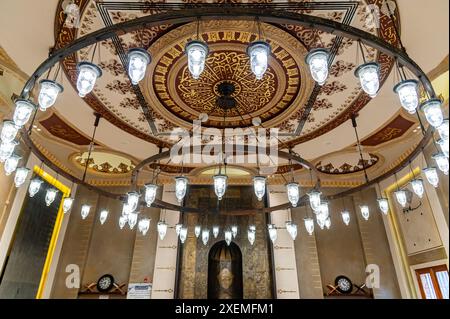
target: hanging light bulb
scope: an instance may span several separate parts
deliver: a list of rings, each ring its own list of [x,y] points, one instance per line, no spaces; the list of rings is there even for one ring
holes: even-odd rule
[[[306,62],[309,66],[310,72],[313,79],[320,85],[324,84],[328,76],[328,64],[329,54],[328,50],[322,48],[318,48],[310,51],[306,57]]]
[[[99,219],[102,226],[104,224],[107,219],[109,213],[108,210],[102,210],[100,213]]]
[[[63,211],[64,213],[68,213],[71,209],[74,201],[74,199],[70,197],[66,197],[65,199],[64,197],[63,204]]]
[[[421,179],[414,179],[411,181],[411,185],[414,192],[419,198],[422,198],[424,193],[424,189],[423,180]]]
[[[389,210],[389,206],[388,199],[382,197],[377,199],[378,205],[378,206],[380,210],[383,214],[387,215],[387,214]]]
[[[44,181],[38,178],[35,178],[31,180],[28,190],[29,191],[29,195],[30,197],[34,197],[35,194],[37,194],[43,182]]]
[[[395,194],[397,201],[402,207],[406,207],[407,201],[407,196],[406,191],[398,189],[395,193]]]
[[[123,228],[126,224],[128,220],[127,217],[128,216],[121,215],[119,218],[119,225],[120,229],[124,229]]]
[[[263,41],[257,41],[250,43],[247,49],[247,53],[250,59],[250,63],[251,69],[255,76],[257,80],[261,80],[268,67],[268,59],[271,52],[271,49],[269,44]]]
[[[232,238],[232,234],[231,230],[227,229],[224,232],[224,238],[226,242],[227,245],[229,246],[231,244]]]
[[[179,236],[182,228],[183,226],[183,225],[179,223],[175,225],[175,227],[176,235]]]
[[[304,221],[305,228],[309,235],[312,235],[314,231],[314,221],[313,219],[308,217],[309,218],[305,218]]]
[[[16,169],[21,158],[21,157],[14,154],[11,155],[11,156],[7,158],[4,164],[4,169],[6,177],[7,176],[11,175]]]
[[[266,186],[266,177],[262,176],[255,176],[253,179],[254,191],[257,198],[260,202],[262,200],[265,194]]]
[[[212,230],[214,238],[217,238],[219,234],[220,230],[219,226],[215,225],[212,228]]]
[[[151,207],[152,204],[156,198],[156,197],[158,186],[154,184],[146,184],[144,185],[145,189],[145,200],[147,207]]]
[[[238,226],[236,225],[232,225],[231,228],[231,230],[233,238],[237,238],[236,237],[238,233]]]
[[[437,187],[438,187],[439,182],[439,178],[437,170],[435,167],[430,167],[423,169],[423,173],[424,173],[429,183],[436,188]]]
[[[131,211],[135,211],[137,209],[139,201],[140,195],[139,193],[135,191],[132,191],[127,193],[127,204],[129,205],[129,209],[131,209]]]
[[[5,120],[3,123],[2,129],[0,134],[0,138],[1,142],[8,143],[14,141],[17,135],[18,131],[19,128],[15,125],[13,121],[9,120]]]
[[[438,99],[431,99],[421,104],[420,108],[424,113],[427,120],[429,124],[436,128],[440,126],[443,122],[444,118],[443,119],[443,114],[441,109],[442,101]]]
[[[275,242],[277,238],[277,230],[274,224],[268,224],[268,228],[269,238],[271,239],[272,243],[276,243]]]
[[[39,107],[41,111],[45,111],[49,108],[54,105],[59,94],[63,92],[63,88],[61,85],[54,81],[46,79],[39,81],[40,85],[40,89],[38,99]]]
[[[0,147],[0,162],[5,162],[13,153],[15,149],[15,147],[19,144],[17,141],[14,141],[10,142],[1,142]]]
[[[81,208],[81,216],[83,220],[86,219],[90,212],[91,206],[86,204],[83,204]]]
[[[226,191],[227,185],[227,176],[222,174],[218,174],[213,176],[214,184],[214,189],[215,193],[218,198],[218,200],[221,200],[223,197]]]
[[[441,171],[446,175],[448,175],[449,171],[449,162],[447,157],[442,153],[436,153],[438,154],[434,154],[432,157],[435,161],[440,171]]]
[[[297,206],[298,202],[300,197],[299,184],[294,182],[291,182],[286,185],[288,199],[292,206],[295,207]]]
[[[250,225],[247,234],[248,240],[250,244],[250,245],[254,245],[254,244],[256,237],[256,233],[255,229],[252,228],[252,225]]]
[[[440,138],[436,143],[439,145],[442,152],[445,156],[445,157],[449,158],[449,142],[448,138],[446,139]]]
[[[321,197],[320,199],[321,192],[314,190],[311,191],[311,192],[307,194],[309,197],[310,205],[313,210],[314,211],[318,211],[320,207],[321,201]]]
[[[442,140],[446,140],[448,146],[449,132],[449,120],[447,119],[445,119],[441,125],[437,127],[437,129]],[[448,147],[447,148],[448,150]]]
[[[148,231],[150,227],[150,222],[152,221],[148,218],[143,218],[139,220],[138,225],[138,229],[140,233],[144,236],[145,236]]]
[[[28,168],[24,167],[19,167],[21,168],[17,168],[14,179],[14,182],[16,187],[20,187],[26,180],[27,177],[30,170]]]
[[[346,226],[348,226],[350,222],[350,215],[349,211],[345,210],[341,212],[341,216],[343,221]]]
[[[366,205],[361,205],[360,207],[360,211],[363,218],[367,221],[369,219],[370,213],[369,207]]]
[[[177,176],[179,177],[175,177],[175,194],[178,201],[180,203],[182,202],[186,194],[188,182],[188,180],[186,177],[182,176]]]
[[[185,49],[188,59],[188,68],[191,74],[194,79],[198,79],[204,70],[207,56],[209,52],[207,44],[205,42],[194,40],[187,43]]]
[[[377,95],[379,88],[380,84],[379,77],[379,73],[380,67],[378,63],[374,62],[370,62],[360,65],[355,71],[355,75],[359,78],[362,89],[371,97],[373,98]]]
[[[208,244],[210,233],[209,229],[205,228],[202,231],[202,241],[205,246]]]
[[[194,228],[194,233],[196,238],[200,238],[199,237],[201,233],[201,227],[200,225],[196,225]]]
[[[182,227],[180,231],[180,233],[179,237],[182,244],[184,243],[187,238],[187,235],[188,231],[187,227]]]
[[[127,216],[127,221],[130,228],[131,229],[133,229],[137,222],[138,216],[138,214],[136,213],[129,213]]]
[[[36,105],[29,101],[24,99],[18,99],[15,103],[15,109],[13,117],[14,124],[19,128],[23,127],[29,120],[33,112],[37,108]]]
[[[325,220],[325,224],[324,222],[326,228],[329,229],[331,228],[331,219],[329,215]]]
[[[102,77],[102,72],[100,68],[96,65],[92,63],[88,62],[79,62],[77,65],[78,74],[77,83],[77,88],[79,96],[83,98],[92,91],[95,85],[97,78]]]
[[[151,62],[151,58],[149,54],[146,50],[139,48],[133,48],[128,53],[128,74],[130,78],[133,85],[137,85],[144,77],[146,72],[147,65]]]
[[[49,206],[53,203],[55,199],[58,192],[58,190],[54,188],[48,188],[46,192],[45,201],[46,205]]]
[[[297,236],[298,232],[297,225],[291,221],[287,221],[286,223],[286,227],[287,231],[293,240],[295,240]]]
[[[413,114],[415,113],[419,103],[418,88],[418,81],[410,79],[411,80],[404,80],[394,86],[394,92],[399,96],[400,102],[402,106],[408,113]]]
[[[168,226],[166,222],[164,221],[159,221],[157,225],[157,229],[159,236],[161,240],[164,240],[165,237],[167,232]]]

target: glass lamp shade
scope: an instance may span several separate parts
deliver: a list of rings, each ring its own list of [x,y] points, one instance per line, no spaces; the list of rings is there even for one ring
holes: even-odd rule
[[[421,179],[415,179],[411,181],[411,185],[414,192],[419,198],[422,198],[424,193],[424,187],[423,180]]]
[[[440,171],[444,173],[446,175],[448,175],[449,171],[449,163],[448,159],[445,155],[444,153],[436,153],[438,154],[434,154],[432,157],[435,161]]]
[[[319,227],[319,228],[323,230],[325,226],[325,221],[327,217],[323,218],[325,217],[321,214],[323,213],[320,213],[316,215],[316,221]]]
[[[14,154],[13,154],[5,160],[4,167],[5,175],[9,176],[10,175],[15,171],[21,158],[21,157]]]
[[[276,243],[275,242],[277,239],[277,230],[274,224],[268,224],[268,228],[269,238],[271,239],[272,243]]]
[[[248,231],[247,232],[248,242],[249,240],[250,245],[253,245],[255,241],[256,237],[256,231],[253,229],[249,227]]]
[[[140,233],[144,236],[145,236],[148,231],[150,227],[151,220],[148,218],[143,218],[139,220],[138,225],[138,229]]]
[[[360,207],[360,211],[363,218],[367,221],[369,219],[370,215],[370,211],[368,206],[366,205],[361,205]]]
[[[424,113],[427,120],[429,124],[436,128],[440,126],[443,122],[444,119],[441,107],[442,103],[442,101],[438,99],[431,99],[421,104],[420,108]]]
[[[63,87],[55,81],[45,79],[40,81],[40,89],[39,93],[38,98],[39,109],[42,111],[46,111],[49,108],[54,105],[59,94],[63,92]]]
[[[131,209],[131,211],[135,211],[137,209],[139,202],[140,195],[139,193],[135,191],[132,191],[127,193],[127,204],[129,205],[129,209]]]
[[[225,241],[228,246],[231,244],[232,238],[232,234],[231,230],[228,229],[224,231],[224,237]]]
[[[236,237],[238,233],[238,226],[236,225],[232,225],[231,228],[231,230],[233,238],[237,238]]]
[[[442,152],[448,159],[449,157],[449,142],[448,138],[446,139],[442,138],[435,142],[439,145]]]
[[[350,222],[350,215],[349,211],[345,210],[341,212],[342,221],[343,221],[346,226],[348,226]]]
[[[135,228],[134,227],[137,223],[138,218],[138,214],[136,213],[131,213],[127,215],[127,221],[130,228],[131,229]]]
[[[127,217],[122,215],[119,218],[119,225],[120,229],[124,229],[122,228],[126,225],[127,221]]]
[[[163,240],[164,240],[165,237],[167,232],[168,226],[166,222],[164,221],[159,221],[157,225],[157,229],[159,236],[160,239]]]
[[[308,64],[312,78],[320,85],[324,84],[328,76],[328,62],[329,54],[328,50],[321,48],[317,48],[319,49],[314,49],[310,51],[306,57],[306,63]]]
[[[379,73],[380,67],[378,63],[373,62],[369,62],[361,65],[355,70],[355,74],[359,79],[362,88],[369,96],[373,98],[377,95],[380,85],[379,77]]]
[[[435,167],[430,167],[423,169],[423,173],[424,173],[427,180],[432,186],[437,187],[438,187],[439,183],[439,178],[437,170]]]
[[[207,44],[201,41],[194,40],[187,43],[185,49],[188,59],[188,68],[191,74],[194,79],[198,79],[204,70],[207,56],[209,51]]]
[[[132,206],[127,203],[124,203],[122,209],[122,215],[126,216],[133,212]]]
[[[331,228],[331,219],[329,215],[325,220],[325,224],[324,222],[326,228],[329,229]]]
[[[92,91],[95,85],[97,78],[101,77],[102,73],[101,69],[96,65],[92,63],[88,62],[79,62],[77,65],[78,74],[77,81],[77,87],[78,93],[80,97],[84,97]]]
[[[446,121],[445,119],[441,125],[437,127],[437,129],[442,140],[447,140],[447,144],[448,146],[449,132],[449,121],[447,118]],[[448,150],[448,147],[447,148]]]
[[[260,202],[263,198],[265,194],[266,186],[266,177],[262,176],[256,176],[253,179],[253,183],[255,195]]]
[[[256,41],[251,43],[250,43],[247,49],[247,53],[250,59],[250,63],[251,69],[255,76],[257,80],[261,80],[268,67],[268,60],[271,50],[270,45],[263,41]]]
[[[102,210],[100,213],[99,220],[102,226],[105,223],[109,214],[108,210]]]
[[[47,188],[45,199],[46,206],[50,206],[54,201],[58,192],[58,190],[54,188],[49,188],[48,190]]]
[[[180,231],[180,233],[179,237],[182,244],[186,241],[187,237],[188,230],[187,227],[182,227]]]
[[[175,194],[178,201],[180,203],[182,202],[186,194],[188,182],[188,180],[186,177],[182,176],[177,176],[179,177],[175,177]]]
[[[218,200],[221,200],[223,197],[226,191],[227,185],[227,176],[222,174],[218,174],[213,176],[214,185],[214,189],[215,193],[218,198]]]
[[[24,167],[19,167],[21,168],[17,168],[14,179],[14,182],[16,187],[20,187],[25,182],[30,170],[28,168]]]
[[[286,224],[286,229],[293,241],[294,240],[295,240],[297,236],[298,232],[298,229],[296,224],[290,221],[287,221]]]
[[[400,102],[402,106],[408,113],[413,114],[415,113],[419,103],[418,88],[418,81],[414,80],[404,80],[397,84],[394,88],[394,92],[398,95]]]
[[[319,211],[318,209],[319,214],[317,214],[323,216],[324,219],[328,217],[329,215],[329,207],[328,202],[322,202],[319,207]]]
[[[86,219],[90,212],[91,206],[86,204],[84,204],[83,206],[82,204],[81,211],[81,216],[83,220]]]
[[[397,201],[402,207],[406,207],[407,201],[407,196],[406,191],[402,190],[396,190],[398,191],[394,192]]]
[[[63,201],[63,211],[64,213],[68,213],[71,209],[74,201],[74,199],[70,197],[66,197]]]
[[[7,120],[3,122],[2,129],[0,134],[0,138],[1,142],[8,143],[12,142],[16,138],[18,131],[19,128],[15,125],[13,121],[9,120]]]
[[[13,141],[11,142],[2,142],[0,145],[0,162],[4,162],[10,157],[11,157],[15,149],[15,147],[19,144],[17,141]]]
[[[292,206],[295,207],[297,206],[298,202],[300,197],[299,184],[294,182],[291,182],[286,185],[288,199]]]
[[[15,109],[13,117],[13,121],[16,126],[20,128],[24,126],[29,120],[33,112],[37,107],[31,102],[27,100],[23,99],[18,99],[15,103]]]
[[[144,185],[145,189],[145,193],[144,197],[147,207],[151,207],[152,204],[156,198],[156,197],[158,186],[154,184],[146,184]]]
[[[389,204],[387,199],[380,197],[382,198],[378,198],[377,201],[379,209],[383,214],[387,215],[387,214],[389,210]]]
[[[182,228],[183,226],[183,225],[179,223],[175,225],[175,231],[177,236],[179,236]]]
[[[37,194],[40,189],[41,186],[43,182],[44,181],[38,178],[33,178],[35,179],[32,179],[29,185],[28,192],[29,190],[29,196],[32,197]]]
[[[146,72],[147,65],[151,62],[151,58],[147,51],[143,49],[139,48],[133,48],[128,53],[128,74],[133,85],[137,85],[144,77]]]
[[[313,211],[318,211],[321,203],[321,197],[320,199],[321,192],[314,190],[309,193],[308,193],[311,209],[312,207]]]
[[[312,235],[314,231],[314,220],[311,218],[305,218],[304,220],[304,224],[305,228],[309,235]]]
[[[212,231],[214,238],[217,238],[219,234],[220,230],[219,226],[215,225],[212,227]]]
[[[205,228],[202,231],[202,241],[205,246],[208,244],[210,233],[209,229]]]
[[[199,237],[201,233],[201,227],[200,225],[196,225],[194,228],[194,233],[196,238],[200,238]]]

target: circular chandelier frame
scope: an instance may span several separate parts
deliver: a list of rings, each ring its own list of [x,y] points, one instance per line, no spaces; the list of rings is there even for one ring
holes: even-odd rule
[[[93,32],[74,41],[62,48],[55,50],[34,72],[27,81],[21,93],[20,98],[28,99],[31,91],[39,78],[59,61],[83,48],[118,35],[122,35],[134,30],[156,26],[163,24],[183,24],[198,21],[198,19],[231,20],[252,20],[256,18],[261,22],[276,24],[291,24],[320,30],[337,36],[341,36],[361,42],[396,59],[398,63],[409,69],[419,80],[430,98],[435,98],[436,94],[429,79],[422,69],[410,58],[404,50],[396,47],[374,35],[353,27],[327,19],[293,12],[266,5],[241,5],[237,6],[224,4],[220,7],[202,4],[203,5],[177,5],[172,7],[170,11],[150,15],[109,26]],[[327,201],[347,196],[366,188],[392,175],[407,166],[414,158],[420,154],[432,137],[434,128],[430,125],[418,145],[400,164],[381,175],[361,185],[327,197]],[[88,183],[66,172],[53,163],[35,146],[24,127],[21,131],[22,140],[38,158],[50,168],[61,175],[74,182],[107,197],[124,201],[124,195],[111,193]],[[221,212],[230,215],[246,215],[258,213],[266,213],[291,208],[292,204],[288,202],[276,206],[258,209],[236,210]],[[314,172],[317,178],[315,188],[320,187],[320,178],[316,168],[298,155],[290,152],[278,151],[279,157],[298,163]],[[132,173],[132,185],[137,185],[137,174],[144,166],[170,156],[170,151],[165,151],[145,159],[135,167]],[[194,213],[207,213],[204,210],[176,205],[160,200],[155,200],[152,206],[169,210]],[[299,200],[297,207],[307,204],[307,194]]]

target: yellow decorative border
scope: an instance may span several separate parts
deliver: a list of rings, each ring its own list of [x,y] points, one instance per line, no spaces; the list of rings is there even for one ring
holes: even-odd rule
[[[47,253],[37,293],[36,294],[36,299],[41,299],[42,297],[45,285],[48,275],[56,246],[57,239],[59,234],[62,223],[63,215],[63,200],[68,197],[70,197],[70,188],[65,185],[49,174],[42,169],[35,165],[33,171],[43,179],[63,193],[63,196],[61,200],[56,219]]]

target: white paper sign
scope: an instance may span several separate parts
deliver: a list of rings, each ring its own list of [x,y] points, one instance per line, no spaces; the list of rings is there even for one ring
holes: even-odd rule
[[[129,283],[128,288],[127,299],[150,299],[151,295],[152,285],[151,283]]]

